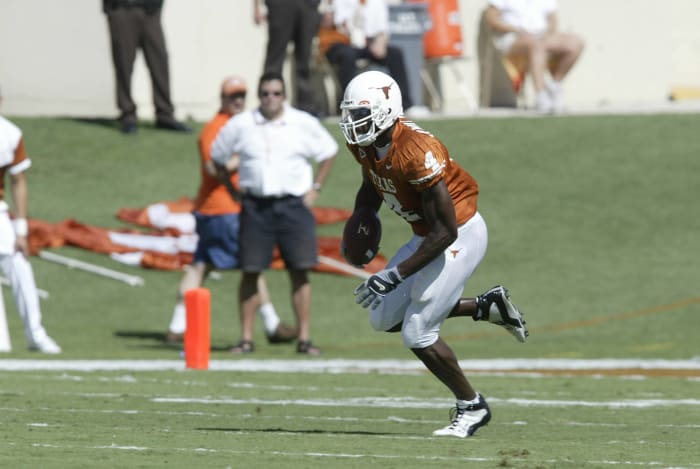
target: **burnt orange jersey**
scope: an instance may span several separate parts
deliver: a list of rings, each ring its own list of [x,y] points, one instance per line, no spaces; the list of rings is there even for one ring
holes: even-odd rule
[[[447,149],[440,140],[411,121],[401,118],[395,127],[390,148],[384,158],[378,160],[377,149],[373,146],[362,147],[355,145],[348,145],[350,151],[367,172],[375,188],[387,206],[411,224],[414,233],[421,236],[427,235],[429,228],[425,221],[421,200],[421,192],[443,180],[453,200],[458,225],[465,223],[474,215],[477,209],[478,185],[475,179],[454,161],[450,157]]]
[[[241,212],[240,204],[232,199],[224,185],[218,180],[207,172],[205,168],[205,163],[211,160],[210,148],[220,130],[228,121],[232,115],[219,112],[214,118],[205,125],[200,134],[198,142],[200,157],[200,162],[201,182],[197,196],[194,203],[194,209],[199,212],[206,215],[220,215]],[[237,172],[232,175],[231,180],[235,187],[238,187],[238,174]]]

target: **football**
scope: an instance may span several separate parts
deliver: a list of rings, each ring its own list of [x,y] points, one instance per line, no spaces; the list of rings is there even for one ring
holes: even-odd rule
[[[357,266],[362,266],[368,263],[375,257],[378,252],[381,238],[381,225],[380,220],[373,208],[363,207],[354,212],[346,222],[343,233],[342,246],[342,253],[348,263]]]

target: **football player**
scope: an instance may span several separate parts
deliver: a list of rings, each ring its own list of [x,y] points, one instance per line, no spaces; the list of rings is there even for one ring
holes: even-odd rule
[[[478,186],[474,178],[454,161],[441,141],[429,132],[403,117],[401,90],[391,77],[379,71],[368,71],[357,76],[347,85],[342,102],[340,126],[350,151],[362,168],[362,182],[355,198],[355,211],[365,206],[378,211],[382,202],[411,226],[413,235],[390,260],[385,269],[373,275],[355,289],[356,302],[368,309],[372,327],[378,331],[401,332],[404,343],[455,396],[456,406],[449,425],[434,432],[437,436],[467,437],[489,422],[491,414],[485,399],[474,389],[463,373],[452,350],[439,335],[442,324],[448,317],[467,316],[476,321],[488,321],[502,326],[523,343],[528,335],[521,313],[511,301],[506,287],[497,286],[474,298],[461,298],[464,286],[482,260],[487,248],[487,227],[477,208]]]
[[[24,324],[24,331],[29,349],[49,354],[61,354],[61,349],[47,333],[43,326],[38,294],[32,268],[27,258],[29,254],[28,245],[28,228],[27,217],[28,189],[25,172],[31,166],[31,162],[26,153],[22,131],[14,124],[0,115],[0,267],[10,282],[16,306]],[[5,177],[9,173],[10,186],[13,202],[14,220],[8,215],[9,205],[4,201]],[[0,320],[5,318],[4,304],[0,295]],[[10,350],[9,343],[5,347],[6,351]]]

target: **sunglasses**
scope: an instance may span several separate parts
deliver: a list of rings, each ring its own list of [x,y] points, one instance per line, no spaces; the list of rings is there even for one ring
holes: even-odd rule
[[[236,93],[226,94],[222,94],[222,98],[234,100],[240,98],[245,99],[246,95],[246,92],[234,92]]]
[[[267,97],[271,95],[277,97],[279,97],[283,95],[283,92],[281,91],[261,91],[260,93],[260,97]]]

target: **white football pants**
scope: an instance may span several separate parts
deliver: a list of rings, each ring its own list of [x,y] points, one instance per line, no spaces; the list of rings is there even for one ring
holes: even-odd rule
[[[42,341],[47,335],[42,323],[42,316],[40,308],[39,299],[31,265],[21,252],[8,255],[0,255],[0,266],[5,276],[9,280],[17,310],[24,324],[24,331],[27,341],[30,346]],[[4,303],[2,307],[4,313]],[[0,301],[2,301],[1,292]]]
[[[19,314],[24,324],[24,332],[29,345],[31,346],[43,340],[47,335],[43,326],[38,294],[31,265],[22,253],[15,251],[15,240],[14,229],[5,210],[0,210],[0,268],[11,285],[14,300]],[[4,316],[5,310],[3,301],[0,312]],[[0,289],[0,303],[4,300]]]
[[[465,285],[485,255],[488,242],[487,226],[478,211],[471,219],[458,228],[458,237],[444,252],[416,273],[405,280],[376,307],[370,309],[370,321],[373,328],[379,331],[387,331],[402,321],[402,336],[405,347],[422,349],[435,343],[439,336],[440,327],[461,296]],[[387,268],[394,267],[414,253],[423,241],[423,237],[414,235],[389,261]]]

